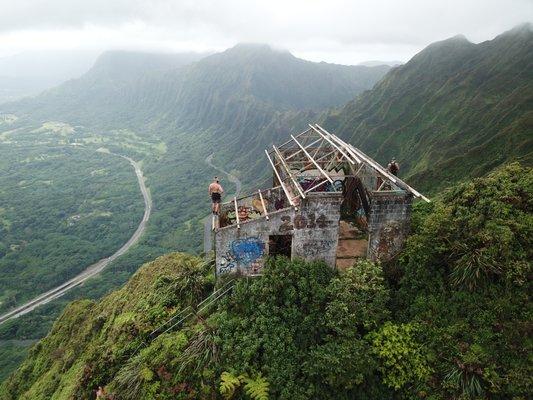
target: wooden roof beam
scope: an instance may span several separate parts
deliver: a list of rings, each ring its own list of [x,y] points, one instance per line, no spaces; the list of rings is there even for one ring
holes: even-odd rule
[[[294,153],[293,153],[284,159],[287,160],[288,160],[293,157],[302,152],[301,148],[300,150],[298,150]],[[317,140],[313,142],[306,146],[306,149],[315,144],[322,141],[322,139],[317,139]]]
[[[270,163],[278,180],[279,180],[281,186],[291,206],[296,207],[296,206],[292,199],[279,174],[267,150],[265,150],[265,152]]]
[[[389,180],[394,183],[398,186],[413,193],[417,197],[421,198],[427,202],[431,202],[428,198],[420,193],[397,177],[392,174],[384,168],[379,164],[350,144],[346,143],[335,135],[330,133],[321,127],[317,124],[316,126],[320,128],[320,129],[350,148],[351,150],[369,164],[376,170]]]
[[[350,156],[349,156],[336,144],[327,136],[323,134],[320,130],[321,130],[321,128],[317,123],[316,127],[315,127],[310,124],[309,125],[310,127],[328,142],[340,152],[350,163],[355,164],[355,163]],[[359,165],[362,161],[357,158],[352,156]],[[331,135],[327,132],[326,133],[327,135]]]
[[[305,195],[300,185],[296,180],[291,172],[291,171],[287,164],[286,164],[284,159],[278,148],[274,145],[273,144],[273,148],[288,175],[292,181],[299,193],[302,198],[305,198]]]
[[[316,161],[307,151],[297,139],[292,135],[291,136],[292,138],[297,145],[302,149],[304,153],[308,158],[317,168],[326,179],[332,183],[333,183],[333,181],[326,171],[324,171]]]
[[[278,145],[278,148],[280,148],[288,144],[292,141],[292,140],[292,139],[285,142],[280,145]],[[308,129],[302,132],[295,136],[298,137],[299,137],[310,131],[310,129]],[[292,138],[292,135],[291,136]]]

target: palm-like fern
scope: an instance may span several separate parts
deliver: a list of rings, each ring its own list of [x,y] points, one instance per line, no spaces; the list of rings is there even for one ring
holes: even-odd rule
[[[259,374],[255,379],[249,378],[245,378],[245,384],[244,388],[246,393],[251,399],[256,400],[268,400],[269,396],[269,384],[267,380]]]
[[[220,392],[224,397],[226,399],[231,399],[234,395],[236,391],[241,385],[243,380],[244,380],[244,376],[240,375],[241,376],[235,376],[228,372],[223,372],[221,375]]]
[[[239,388],[244,384],[243,388],[248,397],[253,400],[268,400],[269,396],[269,384],[267,380],[259,374],[255,379],[251,378],[246,375],[242,375],[236,376],[228,372],[223,372],[221,375],[220,392],[224,397],[226,399],[232,399]]]

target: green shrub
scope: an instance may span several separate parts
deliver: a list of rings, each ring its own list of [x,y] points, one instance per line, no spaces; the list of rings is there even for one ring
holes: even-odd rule
[[[412,324],[394,324],[390,322],[386,322],[378,331],[370,333],[367,337],[370,341],[372,346],[372,351],[378,358],[380,362],[379,370],[382,374],[384,383],[395,389],[400,389],[405,385],[425,381],[431,373],[427,357],[424,353],[421,344],[417,343],[415,339],[415,334],[417,327]]]

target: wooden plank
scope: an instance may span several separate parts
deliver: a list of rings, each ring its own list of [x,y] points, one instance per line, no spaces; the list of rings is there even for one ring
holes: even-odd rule
[[[386,170],[378,164],[383,174],[392,181],[400,188],[411,192],[415,197],[419,197],[423,199],[424,201],[429,202],[431,201],[426,197],[413,188],[407,184],[399,178],[395,176]]]
[[[300,185],[296,180],[292,174],[289,167],[288,167],[279,150],[276,146],[273,145],[273,148],[279,159],[296,188],[300,194],[302,198],[305,198],[305,195]]]
[[[311,192],[313,190],[321,186],[325,183],[329,181],[328,180],[324,180],[322,181],[318,184],[306,190],[305,193]]]
[[[286,188],[271,158],[267,150],[265,150],[265,152],[270,163],[273,169],[275,174],[278,179],[283,190],[288,200],[290,205],[295,207],[296,206]]]
[[[237,203],[237,199],[238,198],[234,197],[234,205],[236,214],[236,218],[237,228],[240,229],[240,223],[238,210]]]
[[[369,164],[376,170],[394,183],[397,183],[397,178],[384,169],[383,167],[356,148],[352,145],[345,142],[341,139],[336,136],[337,135],[329,134],[333,137],[338,141],[342,143],[349,149],[351,153],[356,155],[360,157]]]
[[[359,150],[350,144],[348,144],[339,138],[335,135],[330,133],[326,130],[317,124],[320,129],[350,148],[354,152],[384,176],[401,188],[409,191],[417,197],[421,198],[427,202],[431,201],[426,197],[407,184],[397,177],[392,174],[376,162]]]
[[[361,171],[363,168],[365,164],[363,163],[361,163],[359,167],[355,173],[355,176],[359,176],[358,175]]]
[[[299,137],[310,131],[310,129],[308,129],[302,132],[295,136],[298,137]],[[292,140],[292,139],[285,142],[280,145],[277,146],[280,148],[286,145],[292,141]],[[292,135],[291,136],[292,138]]]
[[[301,148],[300,150],[297,151],[289,156],[284,159],[287,160],[288,160],[298,154],[302,152]],[[320,141],[322,141],[322,139],[317,139],[317,140],[313,142],[306,146],[306,148],[307,148],[319,142]]]
[[[353,157],[360,163],[363,161],[359,159],[359,157],[346,142],[342,141],[341,139],[334,135],[330,134],[330,137],[338,143]]]
[[[266,219],[269,220],[268,212],[262,195],[261,190],[258,190],[259,195],[261,202],[265,215]]]
[[[358,155],[353,152],[350,148],[348,144],[339,138],[337,136],[330,133],[326,130],[317,124],[316,125],[317,127],[325,133],[328,137],[334,141],[346,151],[352,157],[358,162],[356,163],[360,163],[363,162],[359,159]]]
[[[321,132],[320,133],[320,129],[321,129],[319,125],[315,125],[318,127],[313,127],[313,126],[309,124],[309,126],[313,129],[327,141],[339,151],[350,163],[355,164],[355,162],[338,146],[328,137]],[[360,164],[362,162],[360,160],[355,157],[354,157],[356,161]]]
[[[332,183],[333,183],[333,181],[329,175],[324,171],[314,159],[292,134],[291,136],[297,145],[302,149],[304,153],[309,159],[325,177]]]

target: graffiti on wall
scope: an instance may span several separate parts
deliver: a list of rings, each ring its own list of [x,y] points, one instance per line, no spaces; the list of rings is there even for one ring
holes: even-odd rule
[[[263,257],[265,246],[264,242],[260,238],[256,237],[247,237],[249,238],[238,239],[233,241],[230,246],[232,252],[237,262],[242,263],[248,265],[259,258]]]
[[[220,256],[220,264],[218,267],[218,273],[220,274],[224,274],[233,272],[236,268],[236,263],[234,258],[230,251],[227,251],[226,253]]]
[[[303,244],[303,250],[306,256],[314,257],[331,250],[335,243],[333,240],[318,240],[311,242],[307,242]]]
[[[405,238],[406,234],[403,232],[401,223],[397,221],[389,221],[382,226],[375,234],[371,235],[371,251],[373,254],[375,259],[385,261],[389,260],[401,251]]]
[[[320,228],[324,228],[328,226],[330,222],[327,219],[323,213],[317,219],[314,213],[310,213],[307,217],[303,215],[299,214],[291,218],[291,216],[285,216],[281,217],[282,222],[279,229],[280,232],[284,232],[291,231],[295,229],[300,229],[309,228],[311,229],[316,227]]]
[[[327,181],[321,184],[321,179],[302,178],[298,180],[303,190],[307,190],[313,188],[312,192],[342,192],[344,187],[344,180],[336,180],[331,183]]]
[[[250,207],[242,205],[238,207],[238,212],[239,222],[243,222],[261,217],[261,211],[254,207]],[[237,213],[234,211],[227,211],[227,218],[231,224],[236,224],[236,217]]]
[[[247,238],[237,239],[230,243],[228,251],[220,257],[221,259],[218,269],[218,273],[221,274],[232,272],[236,269],[238,264],[240,264],[252,273],[259,273],[262,268],[262,258],[265,252],[265,244],[259,237],[248,237]]]

